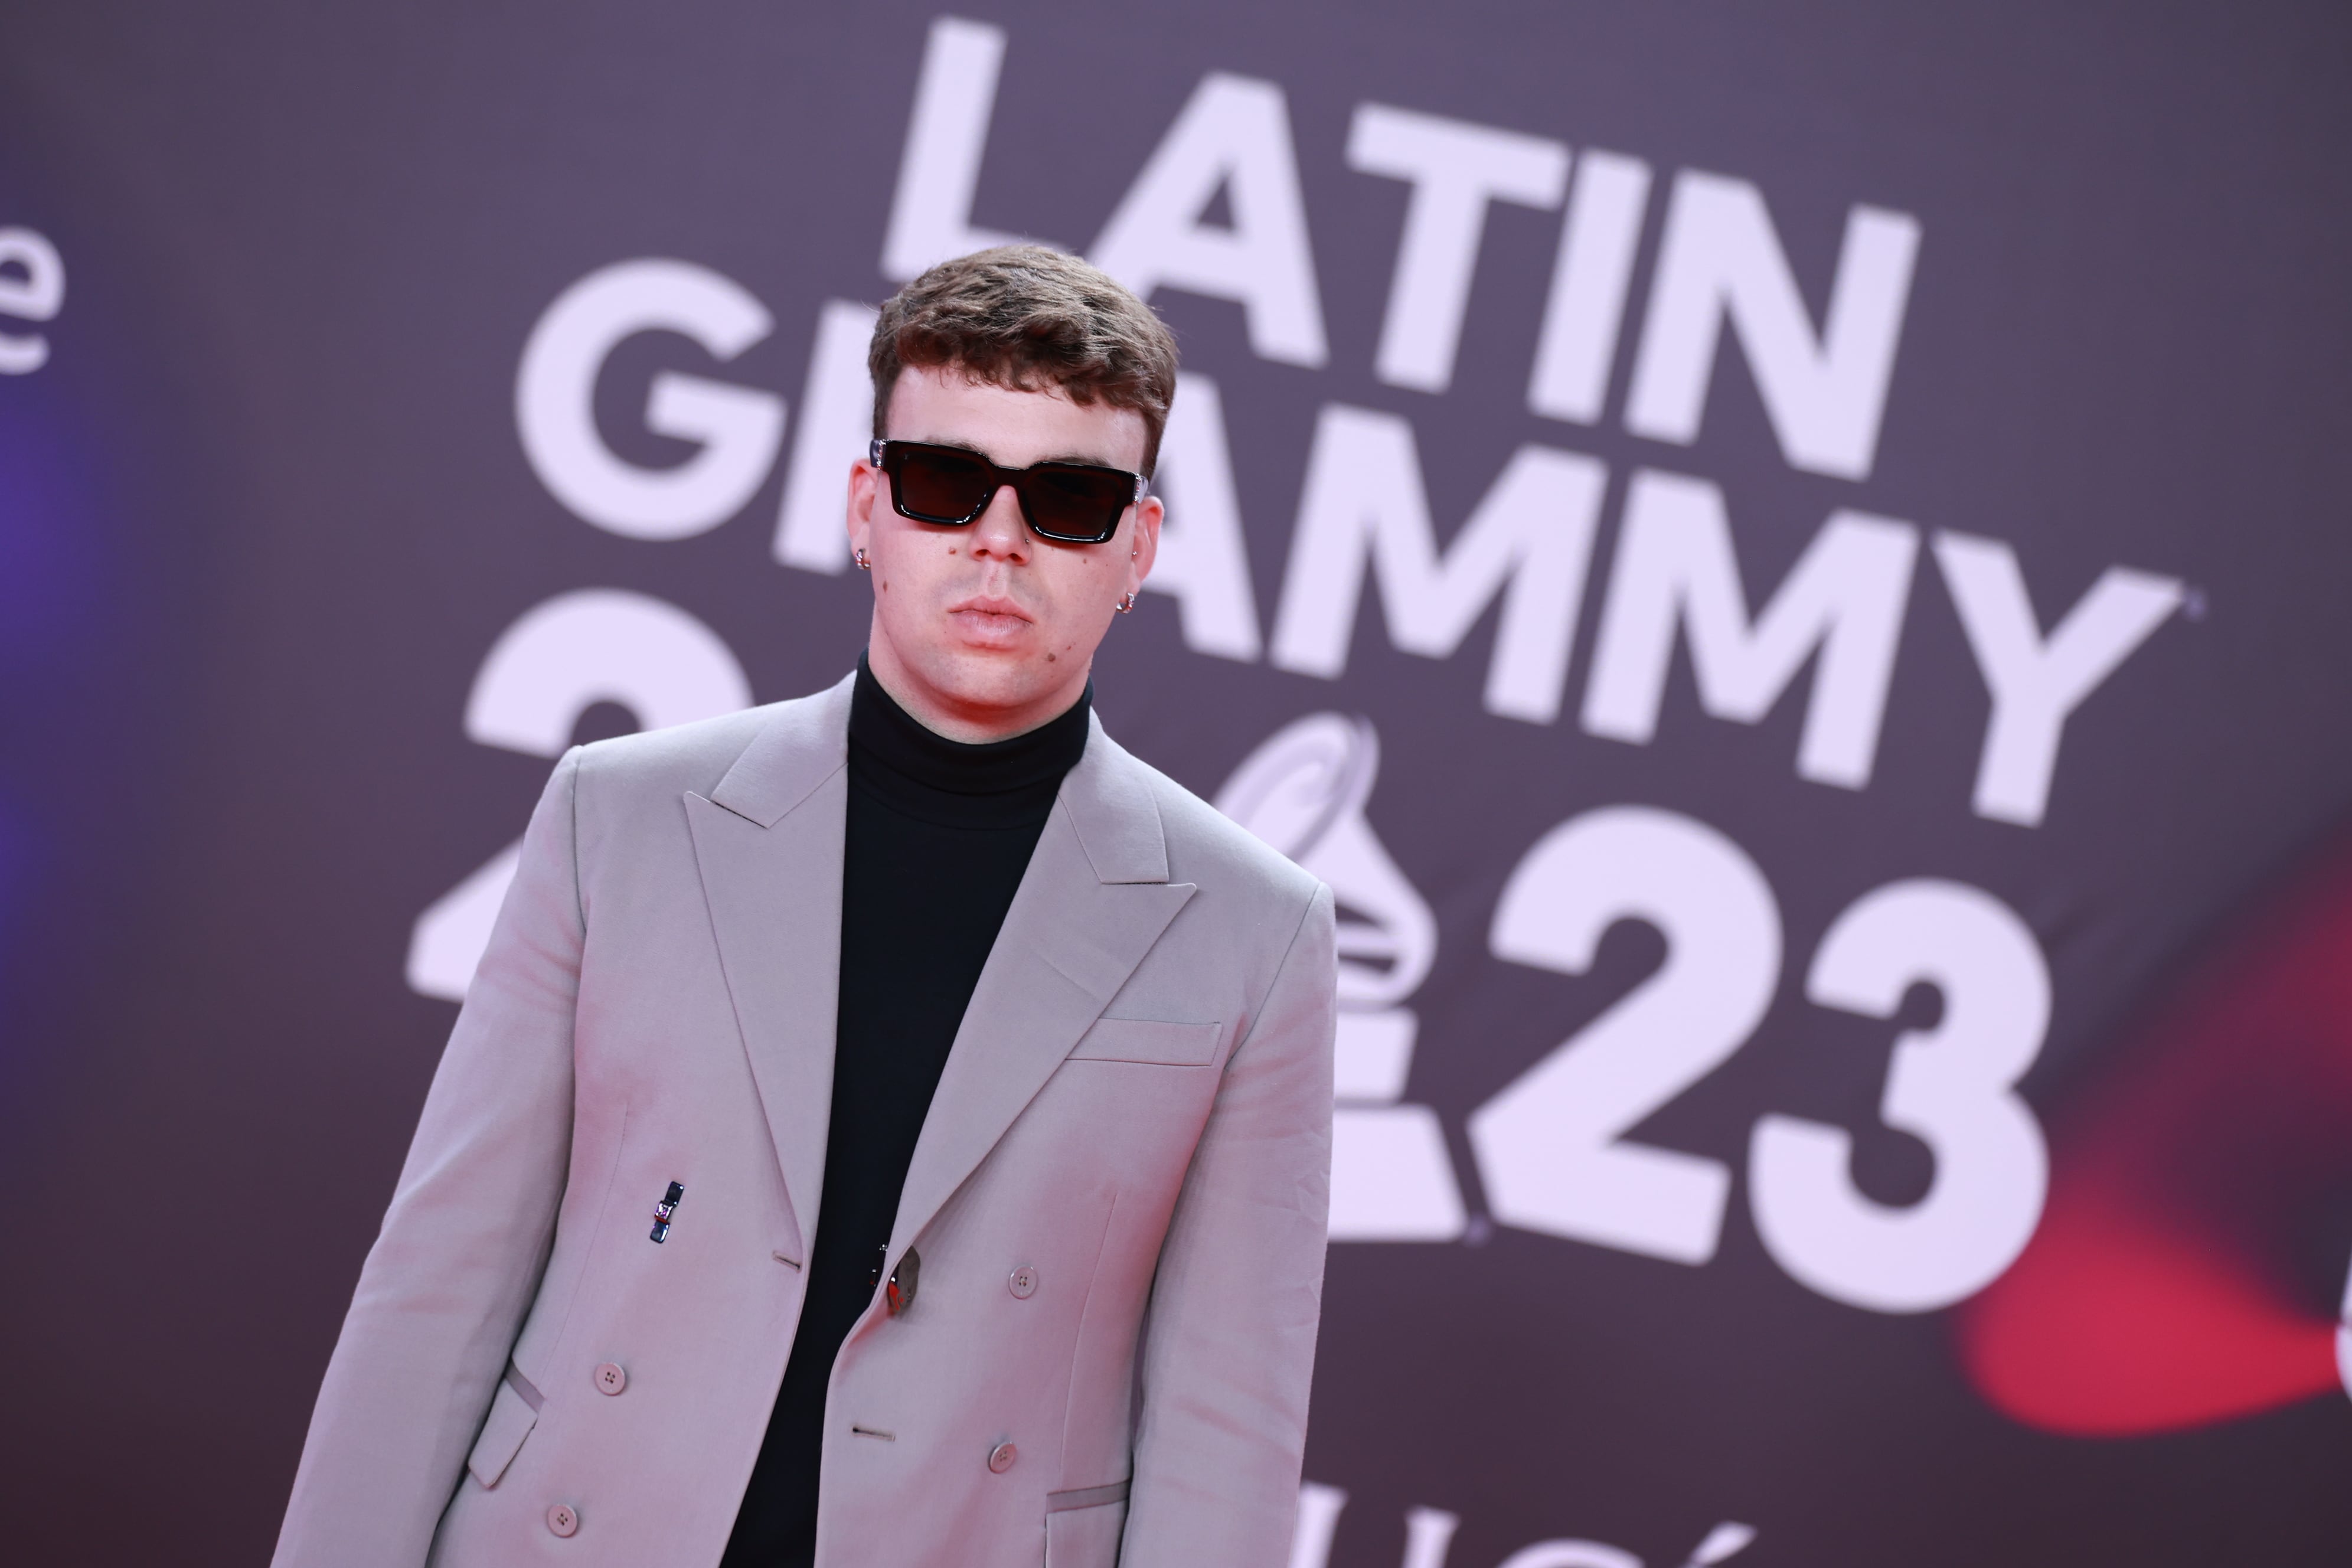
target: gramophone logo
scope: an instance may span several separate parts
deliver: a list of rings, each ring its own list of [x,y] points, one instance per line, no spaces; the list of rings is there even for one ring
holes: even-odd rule
[[[1437,1116],[1428,1106],[1402,1102],[1417,1039],[1418,1016],[1405,1003],[1426,978],[1436,953],[1437,928],[1428,903],[1402,873],[1371,830],[1363,813],[1379,773],[1378,737],[1369,721],[1326,711],[1299,719],[1271,736],[1240,764],[1216,798],[1219,810],[1330,886],[1338,902],[1339,1012],[1330,1233],[1334,1240],[1451,1240],[1464,1233],[1465,1214]]]

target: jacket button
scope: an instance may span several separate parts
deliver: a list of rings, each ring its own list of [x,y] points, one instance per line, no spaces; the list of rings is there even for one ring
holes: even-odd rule
[[[549,1530],[559,1538],[569,1538],[575,1534],[579,1526],[579,1517],[575,1510],[567,1504],[556,1503],[548,1510],[546,1519]]]
[[[1013,1468],[1017,1458],[1017,1448],[1012,1442],[1004,1442],[997,1445],[990,1450],[987,1458],[987,1467],[992,1473],[1003,1474]]]
[[[607,1395],[618,1395],[626,1387],[627,1378],[625,1372],[619,1364],[608,1362],[596,1366],[593,1372],[593,1383],[598,1391]]]
[[[1038,1283],[1038,1273],[1032,1266],[1024,1265],[1012,1271],[1008,1280],[1008,1289],[1015,1299],[1027,1300],[1035,1292]]]

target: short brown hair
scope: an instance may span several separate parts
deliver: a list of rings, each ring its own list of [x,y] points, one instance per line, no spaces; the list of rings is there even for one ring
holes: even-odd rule
[[[901,369],[954,365],[977,380],[1021,391],[1058,389],[1080,405],[1101,402],[1139,414],[1145,431],[1143,470],[1153,471],[1176,381],[1177,352],[1173,335],[1154,312],[1126,287],[1083,259],[1035,244],[989,248],[933,266],[883,304],[871,342],[867,361],[874,386],[873,434],[884,437],[888,404]]]

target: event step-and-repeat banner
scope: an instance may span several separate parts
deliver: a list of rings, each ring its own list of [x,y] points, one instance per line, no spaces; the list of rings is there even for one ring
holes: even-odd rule
[[[0,70],[0,1166],[13,1201],[0,1328],[14,1353],[0,1416],[0,1556],[21,1563],[253,1563],[267,1552],[340,1316],[549,763],[575,741],[690,721],[829,684],[856,658],[868,603],[842,537],[844,477],[868,434],[865,344],[878,300],[935,260],[1019,236],[1081,251],[1162,310],[1185,353],[1160,478],[1171,509],[1159,570],[1097,661],[1097,707],[1118,738],[1330,884],[1341,909],[1333,1243],[1295,1568],[1682,1568],[2352,1562],[2352,524],[2350,18],[2334,6],[1886,8],[1848,5],[977,5],[134,6],[101,0],[15,11]]]

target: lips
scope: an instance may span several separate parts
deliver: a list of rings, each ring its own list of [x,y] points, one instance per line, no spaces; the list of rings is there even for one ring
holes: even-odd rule
[[[1033,616],[1015,601],[997,595],[972,595],[950,604],[946,614],[970,637],[987,642],[1003,643],[1017,637],[1034,624]]]
[[[1017,621],[1027,624],[1034,618],[1014,600],[993,595],[973,595],[951,605],[949,611],[952,615],[972,614]]]

